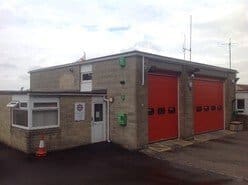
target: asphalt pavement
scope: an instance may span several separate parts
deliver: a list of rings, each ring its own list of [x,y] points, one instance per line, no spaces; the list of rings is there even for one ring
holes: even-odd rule
[[[166,161],[153,158],[136,151],[129,151],[122,148],[117,145],[110,143],[99,143],[63,151],[53,152],[48,153],[47,157],[40,159],[38,159],[32,155],[28,155],[8,147],[4,145],[0,144],[0,185],[166,185],[184,185],[193,184],[210,185],[231,184],[235,183],[234,179],[227,176],[203,170],[198,169],[184,165],[177,164]]]

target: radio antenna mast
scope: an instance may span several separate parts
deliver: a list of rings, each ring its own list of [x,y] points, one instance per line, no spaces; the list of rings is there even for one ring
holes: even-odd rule
[[[183,48],[184,59],[185,61],[186,52],[187,48],[186,50],[186,37],[184,33],[184,39],[183,46],[182,50]]]
[[[184,59],[185,61],[186,51],[189,51],[189,61],[193,60],[191,59],[192,57],[192,15],[190,15],[190,28],[189,32],[190,30],[189,34],[190,38],[189,44],[189,48],[186,47],[186,37],[184,33],[183,51],[184,55]]]
[[[235,42],[234,44],[231,40],[231,38],[229,38],[229,42],[228,43],[224,43],[220,44],[223,45],[228,46],[229,58],[229,67],[231,70],[232,64],[232,46],[237,44]]]

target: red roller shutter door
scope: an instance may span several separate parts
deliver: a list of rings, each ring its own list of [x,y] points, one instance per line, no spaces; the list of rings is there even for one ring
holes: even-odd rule
[[[199,78],[200,79],[195,79],[193,82],[194,98],[193,96],[194,102],[194,130],[195,134],[205,133],[208,132],[213,131],[220,130],[224,128],[224,119],[223,92],[223,82],[221,81],[209,79]]]
[[[178,136],[178,87],[177,82],[178,80],[176,76],[170,76],[153,74],[149,74],[148,77],[148,115],[149,129],[148,127],[149,142],[153,142],[161,140],[165,140],[179,137]]]

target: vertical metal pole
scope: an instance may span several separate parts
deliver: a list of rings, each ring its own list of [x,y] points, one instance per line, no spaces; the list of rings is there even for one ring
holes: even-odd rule
[[[191,60],[192,46],[192,15],[190,15],[190,50],[189,48],[190,54],[190,62]]]
[[[186,37],[184,33],[184,40],[183,47],[184,59],[185,61],[186,49]]]
[[[229,40],[229,45],[228,43],[229,47],[229,67],[231,70],[231,56],[232,58],[231,53],[231,43],[232,45],[231,41],[231,37]]]

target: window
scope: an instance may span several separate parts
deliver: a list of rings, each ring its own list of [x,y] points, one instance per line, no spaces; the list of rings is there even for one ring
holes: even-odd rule
[[[88,91],[92,91],[92,65],[82,65],[81,68],[81,91],[85,91],[84,92]]]
[[[164,114],[165,114],[165,108],[163,107],[159,107],[158,109],[158,113],[159,115]]]
[[[15,125],[23,127],[28,127],[28,113],[27,104],[28,106],[27,102],[21,102],[16,100],[12,100],[11,102],[7,104],[7,108],[8,107],[12,108],[12,121],[13,125]]]
[[[28,127],[28,112],[27,110],[15,109],[13,111],[13,124],[16,125],[21,126]]]
[[[92,73],[84,73],[86,74],[82,74],[82,81],[91,80],[92,80]]]
[[[38,103],[34,103],[34,108],[41,107],[46,107],[44,108],[49,107],[50,108],[51,107],[55,107],[56,109],[57,105],[57,102],[40,102]]]
[[[243,99],[237,99],[237,109],[242,110],[246,109],[245,108],[245,100]]]
[[[175,113],[176,112],[176,108],[174,107],[169,107],[168,109],[168,113],[171,114]]]
[[[38,127],[51,126],[58,125],[58,110],[34,110],[32,116],[32,126],[34,127]]]
[[[154,115],[154,108],[148,108],[148,114],[149,116]]]
[[[94,121],[96,122],[103,121],[103,104],[94,104]]]
[[[37,129],[44,128],[57,127],[59,124],[59,100],[60,99],[52,97],[54,98],[49,97],[45,98],[37,97],[31,97],[27,95],[23,96],[18,96],[14,97],[18,100],[12,100],[7,106],[11,108],[12,112],[12,126],[17,127],[25,129]]]
[[[19,104],[21,108],[27,108],[27,103],[26,102],[22,102]]]
[[[58,103],[56,102],[50,101],[52,102],[38,102],[38,101],[33,103],[32,118],[32,127],[35,128],[53,126],[58,126]]]

